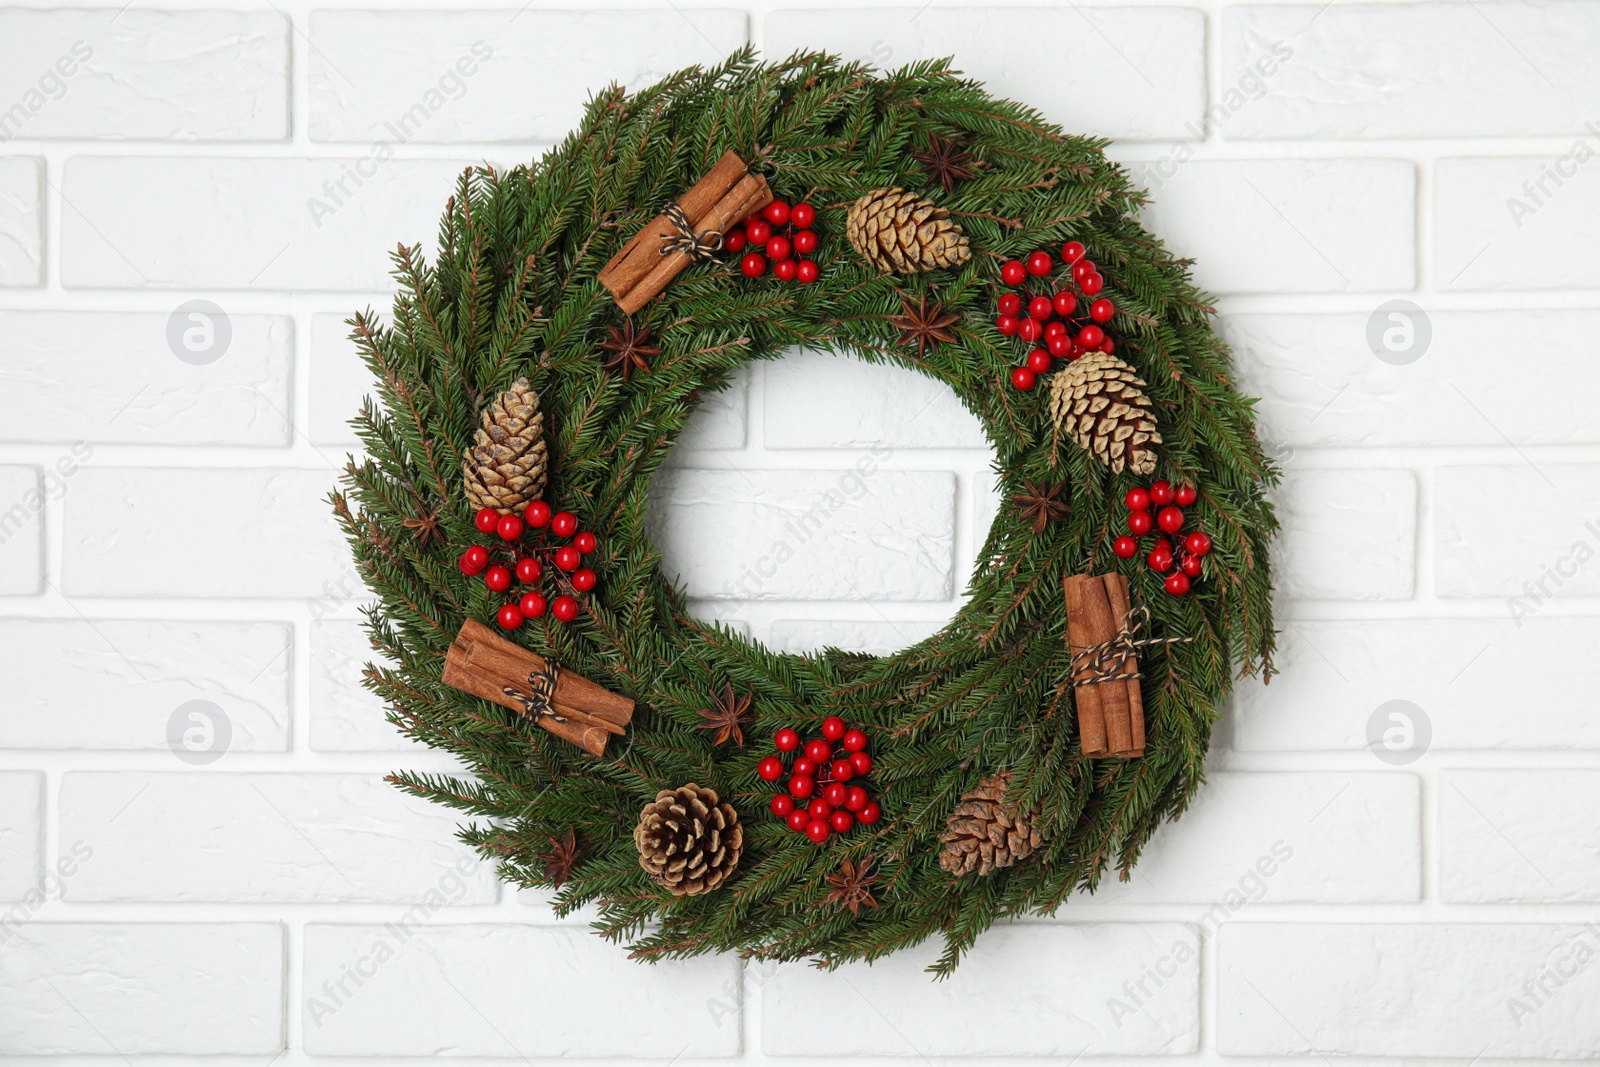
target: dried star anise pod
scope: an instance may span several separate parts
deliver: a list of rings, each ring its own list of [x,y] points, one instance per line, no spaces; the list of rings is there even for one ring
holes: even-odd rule
[[[969,164],[973,163],[973,156],[965,150],[960,143],[929,134],[925,151],[913,154],[913,158],[921,164],[930,182],[936,182],[942,186],[946,194],[952,193],[959,182],[975,177],[976,173]]]
[[[1031,522],[1034,534],[1040,534],[1049,523],[1063,519],[1070,511],[1070,507],[1058,497],[1065,485],[1062,481],[1046,487],[1040,487],[1029,481],[1025,481],[1026,492],[1013,495],[1011,499],[1018,505],[1023,518]]]
[[[420,507],[418,516],[403,520],[402,525],[411,530],[419,543],[426,549],[434,540],[444,542],[445,536],[437,509],[430,510]]]
[[[647,343],[650,339],[650,329],[637,330],[631,318],[621,326],[608,324],[609,339],[601,343],[600,348],[608,354],[603,361],[604,370],[620,371],[626,381],[634,369],[648,374],[651,368],[645,358],[661,355],[660,349]]]
[[[955,341],[955,335],[950,329],[960,318],[954,313],[947,312],[936,302],[929,308],[926,294],[921,294],[917,307],[913,308],[907,299],[902,298],[902,314],[889,319],[890,325],[902,332],[901,344],[916,343],[918,358],[923,358],[928,348]]]
[[[874,908],[879,906],[871,891],[877,882],[877,876],[872,873],[872,859],[866,857],[860,861],[844,860],[838,873],[828,875],[826,879],[831,889],[824,903],[835,904],[848,908],[853,916],[857,916],[863,906]]]
[[[723,744],[731,738],[738,747],[744,747],[743,727],[749,722],[753,692],[748,692],[741,697],[736,698],[731,683],[726,683],[722,694],[712,693],[713,708],[697,711],[703,721],[700,725],[704,729],[717,731],[713,742],[713,746]]]
[[[573,867],[584,852],[577,842],[574,829],[569,828],[561,839],[550,837],[551,850],[538,856],[544,863],[544,874],[557,889],[569,878]]]

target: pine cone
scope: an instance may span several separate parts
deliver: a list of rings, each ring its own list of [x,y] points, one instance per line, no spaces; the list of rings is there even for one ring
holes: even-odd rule
[[[507,514],[542,496],[547,483],[547,450],[543,435],[543,421],[537,395],[526,378],[520,378],[483,412],[481,428],[475,432],[473,446],[463,455],[463,478],[467,498],[475,508],[493,508],[502,514]]]
[[[1157,459],[1154,448],[1162,442],[1151,408],[1151,401],[1141,389],[1145,384],[1130,366],[1110,354],[1091,351],[1055,374],[1051,384],[1050,412],[1056,427],[1070,435],[1079,445],[1118,473],[1125,467],[1137,476],[1153,473]]]
[[[967,239],[959,225],[948,220],[948,211],[901,188],[879,188],[858,199],[848,210],[847,236],[854,247],[865,259],[885,272],[917,273],[964,264],[972,256]]]
[[[1029,819],[1013,811],[1005,801],[1011,774],[1007,771],[982,780],[976,789],[966,794],[947,820],[939,862],[944,870],[959,877],[975,871],[981,876],[1011,865],[1027,857],[1039,846],[1040,840]]]
[[[714,790],[691,783],[674,790],[661,790],[654,801],[645,805],[634,834],[642,868],[658,883],[677,896],[690,896],[716,889],[724,883],[736,867],[742,852],[742,828],[732,804],[720,803]]]

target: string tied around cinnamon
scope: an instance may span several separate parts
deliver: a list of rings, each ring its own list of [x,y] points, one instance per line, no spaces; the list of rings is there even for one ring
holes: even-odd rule
[[[707,230],[697,234],[679,202],[672,202],[661,213],[673,227],[675,232],[661,235],[662,246],[659,250],[659,255],[666,256],[681,252],[693,261],[702,262],[709,260],[723,248],[723,234],[714,230]]]
[[[561,665],[557,659],[550,657],[545,660],[545,667],[541,670],[530,671],[528,678],[528,693],[512,687],[502,687],[502,693],[522,705],[527,716],[535,721],[544,715],[559,723],[565,723],[567,719],[553,710],[552,703],[560,675]]]
[[[1141,604],[1128,610],[1124,616],[1118,632],[1108,640],[1082,649],[1071,657],[1069,672],[1074,687],[1139,679],[1143,676],[1137,665],[1140,650],[1157,646],[1190,642],[1191,636],[1156,638],[1145,636],[1151,617],[1148,606]],[[1127,663],[1129,657],[1134,657],[1132,664]]]

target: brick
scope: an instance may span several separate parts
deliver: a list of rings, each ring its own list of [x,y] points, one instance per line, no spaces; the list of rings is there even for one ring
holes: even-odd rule
[[[338,484],[333,470],[254,469],[87,468],[74,479],[66,501],[62,586],[67,596],[180,597],[315,597],[319,610],[329,611],[365,595],[324,497]]]
[[[30,923],[9,929],[3,938],[5,964],[0,970],[0,1054],[11,1055],[262,1055],[284,1048],[284,942],[282,928],[276,923],[99,923]]]
[[[829,974],[800,963],[781,966],[761,991],[763,1051],[769,1056],[1043,1056],[1184,1054],[1197,1051],[1199,1024],[1199,970],[1194,927],[1173,923],[1129,924],[1011,925],[992,928],[949,979],[932,983],[923,969],[939,957],[941,945],[929,943],[870,964],[851,964]],[[818,1028],[808,1020],[849,1017],[852,1024],[843,1028]]]
[[[579,122],[589,97],[611,82],[636,90],[690,64],[714,65],[747,42],[749,25],[743,12],[694,10],[675,5],[673,10],[591,11],[502,10],[488,11],[314,11],[310,17],[310,131],[313,141],[352,141],[361,143],[559,141]],[[605,41],[604,49],[587,48],[585,42]],[[520,100],[524,106],[505,108],[503,100]]]
[[[6,393],[7,439],[19,441],[161,444],[287,445],[291,440],[293,323],[286,317],[258,315],[220,316],[180,307],[171,314],[87,313],[80,311],[0,311],[0,354],[9,369]],[[207,345],[198,356],[182,343],[183,330],[206,330],[192,335],[192,343]],[[188,363],[178,353],[212,362]],[[177,348],[169,339],[169,329],[178,333]]]
[[[356,346],[349,338],[350,327],[344,321],[346,315],[318,314],[312,317],[310,331],[310,382],[308,435],[314,444],[358,448],[361,443],[349,423],[361,410],[363,399],[376,396],[373,376],[363,362]]]
[[[1242,390],[1262,400],[1256,409],[1263,438],[1293,446],[1503,445],[1507,438],[1520,443],[1596,442],[1600,433],[1585,398],[1600,392],[1600,368],[1589,355],[1590,339],[1600,331],[1600,313],[1590,309],[1471,312],[1426,309],[1392,320],[1375,299],[1373,311],[1347,314],[1243,314],[1224,316],[1224,334],[1233,349]],[[1516,333],[1519,347],[1540,353],[1540,375],[1564,383],[1561,390],[1506,389],[1506,330]],[[1373,315],[1383,328],[1411,329],[1410,342],[1420,347],[1426,330],[1427,346],[1415,362],[1398,366],[1376,357],[1366,338]]]
[[[315,621],[310,628],[311,660],[311,749],[318,751],[396,751],[412,747],[405,737],[385,719],[384,703],[361,685],[366,663],[383,661],[371,647],[359,622],[344,620]]]
[[[114,9],[45,11],[11,8],[0,12],[0,110],[0,144],[9,139],[76,138],[249,141],[285,139],[289,133],[289,22],[275,12],[123,10]]]
[[[1154,197],[1143,213],[1143,221],[1177,255],[1197,258],[1193,273],[1198,284],[1212,292],[1361,292],[1407,290],[1414,285],[1415,176],[1410,162],[1357,158],[1353,160],[1214,160],[1189,162],[1167,177],[1150,165],[1129,164],[1134,178],[1151,188]]]
[[[1279,593],[1295,599],[1375,600],[1406,599],[1413,594],[1415,575],[1416,481],[1410,470],[1301,470],[1285,480],[1276,495],[1283,532],[1274,551]]]
[[[1578,289],[1600,286],[1600,265],[1589,252],[1600,237],[1600,170],[1586,164],[1600,149],[1599,124],[1575,140],[1568,151],[1551,156],[1441,159],[1435,165],[1433,240],[1435,285],[1445,290]]]
[[[1600,788],[1600,771],[1544,768],[1536,770],[1454,770],[1442,774],[1439,796],[1441,897],[1452,902],[1591,902],[1600,900],[1600,875],[1594,860],[1600,849],[1600,817],[1592,800]]]
[[[35,287],[42,284],[42,212],[41,194],[43,175],[42,160],[30,157],[0,157],[0,287]]]
[[[1600,466],[1528,461],[1518,466],[1463,466],[1442,468],[1435,473],[1435,582],[1438,595],[1445,597],[1506,597],[1506,615],[1514,621],[1527,618],[1553,598],[1600,594],[1600,566],[1594,561],[1600,546]],[[1536,516],[1538,521],[1515,521],[1514,517]]]
[[[1253,680],[1242,683],[1236,694],[1233,747],[1245,751],[1358,750],[1368,747],[1368,722],[1380,706],[1395,699],[1417,704],[1428,721],[1432,749],[1600,749],[1600,726],[1588,712],[1593,686],[1586,664],[1600,641],[1600,618],[1539,616],[1517,623],[1503,614],[1493,618],[1330,621],[1288,620],[1279,635],[1278,674],[1266,687]],[[1540,700],[1528,700],[1528,677],[1540,678]]]
[[[30,894],[38,891],[41,872],[43,821],[43,775],[32,771],[0,771],[0,902],[22,901]],[[0,910],[0,942],[4,937],[9,914]]]
[[[707,599],[941,601],[950,598],[955,484],[950,473],[883,470],[876,450],[843,471],[673,469],[664,471],[652,483],[652,524],[666,574],[680,576],[691,596]],[[707,529],[739,530],[736,542],[704,536]]]
[[[1600,49],[1600,11],[1585,3],[1417,3],[1392,5],[1240,6],[1225,8],[1222,23],[1222,82],[1250,99],[1231,110],[1223,131],[1227,139],[1278,139],[1321,138],[1360,140],[1395,137],[1517,137],[1582,133],[1586,121],[1600,113],[1600,74],[1587,59]]]
[[[465,925],[311,925],[305,931],[303,1030],[308,1055],[519,1057],[728,1057],[739,1052],[739,963],[726,955],[641,966],[622,949],[582,929],[502,923]]]
[[[1136,141],[1181,137],[1200,122],[1205,102],[1205,20],[1201,12],[1172,7],[1123,8],[1076,6],[1065,8],[1025,8],[941,7],[924,6],[829,10],[824,18],[809,10],[776,10],[765,20],[763,44],[768,57],[821,48],[887,70],[918,62],[954,56],[954,66],[968,77],[984,82],[991,93],[1023,102],[1073,132]],[[1020,61],[1019,42],[1025,39],[1049,44],[1048,62]]]
[[[1409,774],[1293,773],[1213,773],[1181,821],[1165,825],[1153,836],[1128,884],[1107,878],[1092,897],[1082,896],[1083,902],[1143,904],[1170,901],[1212,903],[1201,921],[1209,934],[1248,905],[1300,902],[1349,903],[1416,901],[1421,891],[1421,800],[1419,779]]]
[[[94,859],[68,887],[71,901],[367,901],[412,903],[437,894],[444,904],[480,904],[495,901],[498,890],[491,870],[481,867],[455,839],[456,813],[402,793],[375,774],[248,773],[156,773],[130,772],[68,772],[61,783],[60,820],[62,840],[84,840],[95,850]]]
[[[285,624],[211,621],[125,620],[74,620],[16,619],[0,621],[0,671],[7,679],[7,700],[0,704],[0,734],[12,748],[166,750],[168,721],[186,701],[205,700],[214,703],[229,720],[229,751],[287,751],[290,739],[291,628]]]
[[[1587,1058],[1600,1051],[1600,1016],[1592,1008],[1600,994],[1600,968],[1587,965],[1600,950],[1600,927],[1550,924],[1375,924],[1235,923],[1223,928],[1218,957],[1217,1050],[1224,1055],[1409,1056],[1455,1058]]]
[[[42,574],[42,515],[45,498],[38,469],[30,466],[0,466],[0,594],[19,595],[36,593],[40,590]]]
[[[989,445],[978,419],[968,411],[948,385],[904,367],[870,363],[850,356],[800,351],[766,367],[764,441],[769,449],[811,448],[970,448],[988,451]]]
[[[390,253],[398,241],[422,244],[424,255],[432,257],[438,217],[464,163],[441,160],[397,160],[376,149],[348,159],[129,157],[73,157],[66,162],[63,196],[74,208],[61,218],[61,278],[67,287],[335,290],[387,291],[392,287]]]
[[[676,447],[678,451],[708,450],[717,453],[740,450],[746,445],[750,385],[753,368],[745,367],[732,372],[726,387],[720,390],[701,390],[701,399],[680,436]]]
[[[774,650],[797,653],[811,653],[830,647],[879,655],[888,655],[910,647],[942,629],[948,620],[827,620],[784,619],[773,622],[769,644]]]

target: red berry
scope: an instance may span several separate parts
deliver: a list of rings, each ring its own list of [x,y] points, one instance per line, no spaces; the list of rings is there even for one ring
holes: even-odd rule
[[[762,780],[770,782],[775,781],[783,775],[784,769],[782,762],[776,757],[768,756],[759,761],[757,768],[758,775]]]
[[[786,727],[781,729],[775,734],[774,741],[775,747],[782,752],[790,752],[798,748],[800,741],[799,734],[794,729]]]
[[[867,735],[861,729],[852,729],[843,734],[842,745],[847,752],[856,752],[864,750],[868,743]]]
[[[869,800],[869,795],[864,788],[857,786],[851,786],[847,789],[843,807],[852,812],[859,812],[865,807]]]
[[[582,556],[574,546],[564,546],[557,549],[554,556],[555,565],[564,572],[572,572],[581,564]]]
[[[816,250],[819,243],[817,234],[813,231],[808,229],[802,229],[795,233],[792,239],[793,250],[800,254],[810,254]]]
[[[1051,304],[1058,315],[1064,318],[1072,316],[1076,308],[1077,300],[1075,295],[1066,291],[1056,292]]]
[[[743,275],[750,278],[760,277],[766,270],[766,260],[760,253],[751,252],[744,255],[741,260],[740,268]]]
[[[797,268],[797,280],[802,284],[812,284],[818,280],[820,273],[819,267],[814,261],[807,259],[799,260]]]
[[[573,543],[580,553],[587,555],[596,551],[598,544],[596,535],[591,532],[585,531],[577,535]]]
[[[1104,278],[1098,273],[1091,273],[1078,283],[1085,294],[1092,296],[1101,292],[1104,286]]]
[[[999,297],[997,309],[1000,314],[1014,316],[1018,315],[1021,310],[1021,297],[1014,293],[1004,293]]]
[[[829,783],[824,787],[823,796],[827,803],[835,807],[842,806],[847,798],[847,787],[841,782],[835,781]]]
[[[1168,533],[1175,533],[1182,528],[1184,520],[1184,514],[1182,510],[1174,506],[1164,507],[1158,514],[1157,519],[1158,524],[1162,530]]]
[[[835,810],[830,817],[830,823],[833,830],[841,834],[846,833],[854,827],[856,818],[847,810]]]
[[[826,842],[831,832],[829,824],[825,821],[818,819],[811,819],[804,828],[809,839],[814,843],[820,845]]]
[[[1054,265],[1054,261],[1050,255],[1043,251],[1035,251],[1028,256],[1026,262],[1026,268],[1029,274],[1038,277],[1048,274]]]
[[[459,560],[459,568],[465,574],[474,576],[481,572],[488,563],[490,557],[488,551],[481,546],[472,546],[464,551]]]
[[[1149,493],[1143,488],[1136,487],[1127,491],[1125,498],[1125,505],[1130,510],[1143,510],[1148,509],[1151,503]]]
[[[1093,273],[1097,270],[1096,266],[1093,261],[1086,259],[1082,259],[1073,265],[1072,272],[1073,280],[1081,283],[1082,279]]]
[[[789,795],[780,793],[773,796],[770,802],[770,808],[773,814],[781,818],[785,818],[795,811],[794,801]]]
[[[1056,358],[1069,358],[1072,354],[1074,341],[1063,333],[1057,336],[1047,338],[1046,345],[1051,355]]]
[[[787,203],[781,200],[774,200],[763,209],[762,214],[765,219],[774,226],[782,226],[788,223],[791,217],[791,208]]]
[[[815,797],[807,806],[807,812],[814,818],[827,819],[832,813],[832,806],[820,797]]]
[[[1036,349],[1029,354],[1027,361],[1027,367],[1037,375],[1047,373],[1053,368],[1053,360],[1049,352],[1042,349]]]
[[[815,779],[808,775],[795,774],[788,783],[788,792],[794,797],[801,800],[811,797],[815,790]]]
[[[1197,491],[1193,485],[1185,483],[1177,487],[1175,491],[1175,501],[1178,505],[1186,507],[1191,505],[1197,500]]]
[[[1148,511],[1141,510],[1130,512],[1127,519],[1127,526],[1130,533],[1136,536],[1144,536],[1150,532],[1153,525],[1152,518]]]
[[[876,823],[881,816],[881,809],[878,803],[870,800],[857,815],[857,820],[863,825],[871,825]]]
[[[524,530],[523,520],[514,515],[505,515],[500,518],[497,527],[496,532],[500,539],[507,541],[514,541],[520,537]]]
[[[1099,350],[1106,354],[1112,354],[1115,350],[1115,344],[1112,338],[1108,337],[1099,345]]]
[[[763,219],[758,218],[754,221],[748,222],[746,228],[750,242],[757,247],[765,245],[772,235],[771,225]]]
[[[791,810],[786,818],[786,822],[790,829],[799,832],[804,832],[810,822],[809,815],[802,809]]]
[[[821,727],[823,738],[831,742],[837,742],[847,733],[847,725],[841,717],[831,716],[824,720]]]
[[[1183,596],[1189,592],[1191,584],[1189,576],[1179,571],[1168,576],[1163,584],[1166,592],[1174,596]]]
[[[768,240],[765,250],[766,254],[775,261],[789,258],[792,248],[790,240],[786,237],[775,235]]]
[[[564,595],[556,598],[550,607],[551,613],[556,619],[564,623],[569,623],[576,619],[579,613],[579,606],[577,601],[572,597]]]
[[[530,528],[541,529],[549,524],[551,517],[551,507],[543,500],[533,502],[525,509],[523,517]]]
[[[795,280],[798,276],[798,265],[796,261],[790,258],[784,258],[773,261],[773,274],[779,281],[790,282]]]
[[[747,232],[741,227],[735,227],[723,235],[723,249],[729,252],[738,253],[746,247],[748,240]]]
[[[524,617],[516,605],[506,604],[500,608],[497,614],[497,622],[504,630],[515,630],[523,624]]]
[[[1098,326],[1092,324],[1085,327],[1079,332],[1078,342],[1083,345],[1085,349],[1094,349],[1105,339],[1104,331]]]
[[[1001,269],[1001,277],[1004,284],[1013,287],[1021,285],[1025,280],[1027,275],[1026,267],[1019,261],[1013,260],[1005,263]]]
[[[849,763],[855,775],[864,776],[870,773],[873,763],[869,754],[863,751],[853,753],[849,758]]]
[[[1147,562],[1150,568],[1160,573],[1164,573],[1172,569],[1175,560],[1171,552],[1159,547],[1148,555]]]
[[[489,568],[484,575],[485,584],[492,591],[499,593],[507,591],[512,583],[512,572],[505,566],[497,565]]]
[[[806,202],[801,202],[792,208],[790,214],[790,222],[797,228],[810,228],[816,221],[816,212],[813,206]]]
[[[492,534],[496,532],[500,518],[498,511],[492,508],[482,508],[474,515],[474,525],[481,533]]]
[[[542,567],[536,558],[530,557],[523,557],[517,560],[515,567],[515,574],[518,581],[527,584],[535,582],[539,579],[542,573]]]
[[[1084,258],[1086,252],[1085,247],[1080,241],[1068,241],[1062,246],[1061,253],[1063,260],[1069,264],[1075,264]]]
[[[1197,531],[1188,535],[1185,541],[1185,548],[1191,555],[1199,557],[1207,555],[1212,547],[1211,540],[1208,535],[1202,532]]]
[[[581,592],[591,591],[597,583],[597,575],[591,568],[581,568],[573,573],[571,579],[574,588]]]
[[[1091,304],[1089,314],[1094,321],[1101,323],[1107,322],[1113,317],[1115,309],[1113,302],[1105,297],[1096,300]]]
[[[1036,376],[1034,372],[1026,367],[1014,368],[1011,374],[1011,383],[1014,388],[1023,391],[1030,390],[1035,386]]]
[[[1138,544],[1135,538],[1125,535],[1117,538],[1113,544],[1113,551],[1116,556],[1123,559],[1131,558],[1138,551]]]
[[[1168,481],[1162,480],[1154,483],[1150,489],[1151,500],[1156,504],[1164,506],[1172,504],[1175,498],[1175,492]]]
[[[550,529],[557,537],[570,538],[578,531],[578,520],[574,514],[566,511],[554,514],[550,521]]]
[[[1046,341],[1059,337],[1067,337],[1068,333],[1066,325],[1062,322],[1058,320],[1052,320],[1045,323],[1044,334]]]
[[[518,601],[518,608],[525,618],[538,618],[543,616],[547,607],[545,598],[537,592],[529,592]]]
[[[1053,311],[1053,305],[1050,298],[1043,296],[1035,296],[1029,301],[1028,312],[1032,318],[1042,321],[1049,318]]]
[[[847,781],[854,776],[855,772],[850,760],[842,759],[833,762],[829,769],[830,776],[837,781]]]
[[[1009,314],[1001,314],[996,321],[996,330],[1004,336],[1011,336],[1017,333],[1020,321],[1014,316]]]
[[[815,775],[817,770],[817,764],[807,757],[803,755],[795,760],[793,767],[793,774],[800,775],[811,777]]]
[[[1017,331],[1020,338],[1029,343],[1036,342],[1043,334],[1043,326],[1038,320],[1028,317],[1019,320]]]
[[[806,757],[819,765],[824,764],[830,760],[832,755],[832,747],[824,740],[816,739],[807,743],[805,750]]]
[[[1201,558],[1197,556],[1186,556],[1180,565],[1182,572],[1192,578],[1196,578],[1200,577],[1203,569],[1203,563]]]

